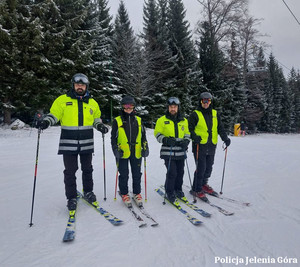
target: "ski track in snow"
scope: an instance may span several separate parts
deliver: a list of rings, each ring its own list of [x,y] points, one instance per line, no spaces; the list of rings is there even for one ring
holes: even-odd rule
[[[116,201],[113,200],[116,174],[115,160],[110,147],[110,134],[105,137],[106,155],[107,201],[103,201],[102,135],[95,131],[95,155],[93,159],[94,175],[94,191],[102,207],[124,221],[123,225],[113,226],[105,218],[83,202],[79,200],[76,228],[76,239],[72,242],[63,244],[62,239],[67,222],[68,215],[64,193],[62,157],[57,155],[60,131],[59,127],[53,127],[41,133],[33,222],[34,226],[29,228],[37,136],[37,130],[18,130],[0,129],[0,163],[1,175],[0,180],[2,191],[0,205],[0,245],[0,266],[10,267],[29,266],[100,266],[179,266],[234,266],[230,264],[215,263],[215,257],[278,257],[297,258],[299,265],[300,229],[299,186],[300,160],[300,135],[286,135],[264,134],[243,137],[232,137],[232,143],[228,150],[223,191],[225,196],[251,203],[249,208],[212,197],[211,202],[236,213],[232,216],[225,216],[216,209],[198,200],[196,205],[212,214],[212,218],[205,218],[181,203],[183,208],[204,223],[199,226],[193,226],[182,214],[169,204],[162,205],[163,199],[153,190],[164,183],[166,171],[163,161],[159,157],[160,144],[155,140],[152,129],[146,129],[151,154],[147,159],[147,188],[148,202],[143,205],[160,225],[156,227],[150,227],[150,221],[146,220],[148,226],[140,229],[118,195]],[[219,140],[212,177],[209,184],[219,192],[222,177],[224,154]],[[192,203],[192,196],[188,193],[190,185],[186,168],[183,191]],[[190,147],[188,154],[188,162],[192,180],[195,167]],[[82,190],[80,171],[77,177],[78,190]],[[142,193],[144,197],[144,174],[142,180]],[[272,266],[297,266],[293,265],[272,264]],[[131,191],[131,177],[128,184]]]

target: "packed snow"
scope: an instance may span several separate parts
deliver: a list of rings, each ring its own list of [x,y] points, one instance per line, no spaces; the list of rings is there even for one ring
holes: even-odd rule
[[[102,135],[95,131],[95,154],[93,158],[94,174],[94,189],[101,206],[124,221],[123,225],[113,226],[101,215],[80,200],[78,208],[76,230],[76,237],[73,242],[63,243],[62,238],[66,227],[68,214],[64,192],[62,156],[57,155],[60,127],[53,127],[41,133],[33,219],[33,226],[29,227],[33,186],[37,139],[37,129],[25,129],[18,130],[0,129],[0,145],[1,193],[0,210],[1,216],[0,238],[1,242],[0,259],[0,266],[8,267],[31,266],[55,267],[60,266],[110,266],[114,267],[123,266],[190,266],[300,266],[300,208],[299,204],[300,172],[300,135],[280,135],[270,134],[248,135],[244,137],[231,137],[232,143],[228,149],[224,181],[223,196],[252,203],[250,208],[211,197],[211,202],[236,213],[232,216],[225,216],[209,205],[199,201],[195,204],[212,214],[211,218],[205,218],[183,204],[183,208],[203,222],[200,226],[194,226],[183,215],[170,205],[162,205],[163,199],[153,190],[164,183],[166,169],[159,155],[160,145],[153,136],[153,130],[147,128],[147,136],[151,153],[147,160],[147,192],[148,200],[144,205],[147,211],[159,222],[159,226],[139,228],[131,214],[118,197],[114,202],[114,194],[116,174],[115,160],[110,146],[110,134],[105,135],[107,200],[103,201],[104,193]],[[220,191],[225,153],[220,140],[216,154],[214,168],[210,184],[216,191]],[[185,169],[184,184],[183,190],[192,202],[192,198],[188,193],[190,185],[187,169]],[[191,175],[196,170],[190,147],[188,154],[188,163]],[[80,172],[78,172],[77,189],[82,190]],[[145,197],[144,173],[142,179],[142,192]]]

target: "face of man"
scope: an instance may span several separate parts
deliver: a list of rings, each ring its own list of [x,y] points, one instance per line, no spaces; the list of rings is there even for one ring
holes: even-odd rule
[[[127,104],[123,105],[123,108],[125,112],[129,114],[133,112],[134,106],[133,104]]]
[[[175,115],[178,113],[178,105],[169,105],[168,108],[170,114],[174,116]]]
[[[211,102],[211,99],[202,99],[201,102],[202,107],[205,109],[206,109],[210,106]]]
[[[83,96],[85,94],[87,86],[86,84],[76,83],[74,83],[74,89],[77,94],[81,96]]]

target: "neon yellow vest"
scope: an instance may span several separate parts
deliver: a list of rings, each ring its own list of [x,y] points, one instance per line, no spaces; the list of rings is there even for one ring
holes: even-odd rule
[[[195,111],[197,114],[199,119],[197,124],[195,128],[195,133],[200,136],[201,136],[202,140],[201,140],[200,144],[206,144],[209,136],[208,129],[205,119],[201,111],[195,110]],[[216,145],[218,141],[218,135],[217,126],[218,128],[217,112],[216,110],[212,109],[212,143]]]
[[[123,126],[123,123],[120,115],[116,119],[118,126],[118,146],[123,152],[123,159],[126,159],[130,157],[130,148],[128,142],[128,138],[127,138],[125,130],[122,126]],[[138,134],[136,139],[135,150],[135,156],[137,159],[141,158],[141,128],[142,130],[141,123],[141,118],[137,116],[136,117],[138,124]]]

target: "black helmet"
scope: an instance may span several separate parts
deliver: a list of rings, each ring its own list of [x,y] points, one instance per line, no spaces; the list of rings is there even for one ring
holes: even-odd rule
[[[72,88],[74,88],[74,83],[76,83],[85,84],[87,88],[86,90],[88,90],[89,85],[89,81],[87,76],[81,73],[78,73],[74,75],[71,80],[72,84]]]
[[[121,105],[132,104],[135,106],[136,106],[136,103],[133,97],[129,96],[124,96],[121,101]]]
[[[200,94],[200,100],[203,99],[212,99],[212,95],[208,92],[204,92]]]
[[[170,97],[167,101],[167,102],[168,107],[170,105],[180,105],[180,102],[178,98],[176,97]]]

